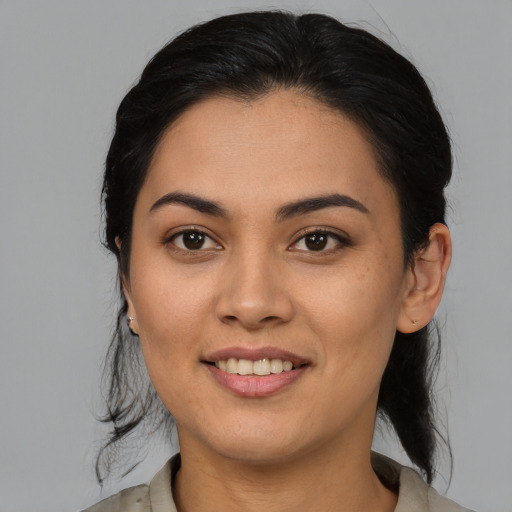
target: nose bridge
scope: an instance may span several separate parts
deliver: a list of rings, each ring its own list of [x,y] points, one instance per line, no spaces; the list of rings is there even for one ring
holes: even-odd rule
[[[272,322],[276,323],[289,321],[293,313],[293,309],[288,290],[285,285],[279,259],[273,252],[262,244],[255,243],[234,250],[226,263],[217,308],[217,314],[222,321],[231,323],[238,322],[247,328],[256,329],[267,325]]]

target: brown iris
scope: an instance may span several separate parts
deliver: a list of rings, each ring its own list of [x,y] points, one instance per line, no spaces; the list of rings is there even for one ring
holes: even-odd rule
[[[305,236],[304,241],[307,248],[312,251],[318,251],[323,250],[326,246],[329,238],[327,234],[319,232],[315,232]]]
[[[197,250],[201,249],[204,244],[206,238],[205,234],[197,231],[187,231],[182,233],[182,238],[183,244],[187,249],[192,250]]]

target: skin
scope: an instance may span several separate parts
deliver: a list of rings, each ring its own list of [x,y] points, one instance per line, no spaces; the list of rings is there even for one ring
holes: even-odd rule
[[[277,91],[249,103],[226,97],[213,97],[192,107],[173,124],[160,141],[134,209],[129,275],[123,278],[133,329],[139,334],[145,361],[154,387],[177,423],[183,463],[173,490],[180,511],[225,510],[394,510],[397,497],[383,486],[371,469],[370,456],[379,386],[397,329],[409,333],[427,324],[437,308],[450,258],[449,231],[442,225],[433,226],[430,245],[416,257],[414,265],[404,266],[398,202],[394,189],[379,173],[373,150],[360,128],[346,117],[294,91]],[[207,353],[236,346],[249,348],[276,347],[296,353],[308,363],[298,380],[266,397],[247,397],[231,392],[215,380],[204,361]],[[311,197],[321,197],[335,193],[350,197],[365,207],[331,206],[283,218],[275,218],[282,206]],[[179,192],[216,202],[227,215],[219,217],[176,202],[152,206],[166,194]],[[314,251],[307,246],[303,235],[321,230],[330,232],[325,249]],[[180,233],[196,229],[208,235],[202,248],[188,250]]]

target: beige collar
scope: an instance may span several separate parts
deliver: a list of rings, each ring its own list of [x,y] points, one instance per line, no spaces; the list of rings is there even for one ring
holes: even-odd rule
[[[439,495],[433,488],[428,486],[417,472],[410,468],[401,465],[389,458],[372,451],[372,466],[379,477],[387,486],[398,490],[399,498],[395,512],[471,512],[456,504],[452,501]],[[170,459],[162,469],[155,475],[149,486],[149,497],[151,505],[151,512],[177,512],[172,493],[172,482],[181,465],[181,460],[179,453]]]

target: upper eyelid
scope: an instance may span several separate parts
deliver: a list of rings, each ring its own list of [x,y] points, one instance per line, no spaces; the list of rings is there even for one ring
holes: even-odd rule
[[[292,237],[292,242],[288,245],[291,246],[297,244],[301,239],[310,234],[317,233],[322,233],[333,237],[346,244],[350,244],[350,239],[349,235],[342,231],[331,227],[312,226],[298,230]],[[163,238],[163,243],[169,243],[176,237],[190,231],[196,231],[201,233],[211,239],[216,243],[224,247],[225,243],[216,235],[211,233],[211,231],[205,227],[196,225],[192,225],[188,226],[182,226],[174,228],[165,234]]]
[[[188,225],[190,226],[184,225],[186,226],[180,226],[169,230],[164,234],[163,239],[165,241],[170,241],[171,239],[187,232],[197,232],[201,233],[218,242],[218,237],[214,234],[208,229],[202,226],[194,225]]]
[[[305,254],[316,254],[317,256],[331,254],[342,247],[345,248],[353,245],[349,236],[345,233],[336,231],[331,228],[322,228],[318,227],[299,231],[299,234],[294,237],[294,241],[288,246],[288,251],[295,251],[302,252]],[[303,239],[309,235],[316,233],[321,233],[333,238],[338,241],[339,247],[316,251],[300,249],[295,248]]]
[[[310,234],[317,233],[321,233],[332,236],[335,238],[348,242],[350,238],[349,235],[342,231],[333,228],[325,227],[313,227],[301,229],[292,236],[293,243],[297,243],[301,239]]]
[[[217,245],[223,248],[225,247],[223,242],[219,241],[219,237],[211,233],[208,229],[201,226],[193,225],[188,226],[182,226],[169,230],[162,238],[162,245],[172,244],[175,238],[188,232],[197,232],[203,234],[211,240]],[[192,251],[195,252],[200,252],[202,250]],[[181,249],[178,246],[177,249]],[[202,252],[205,252],[204,248]]]

